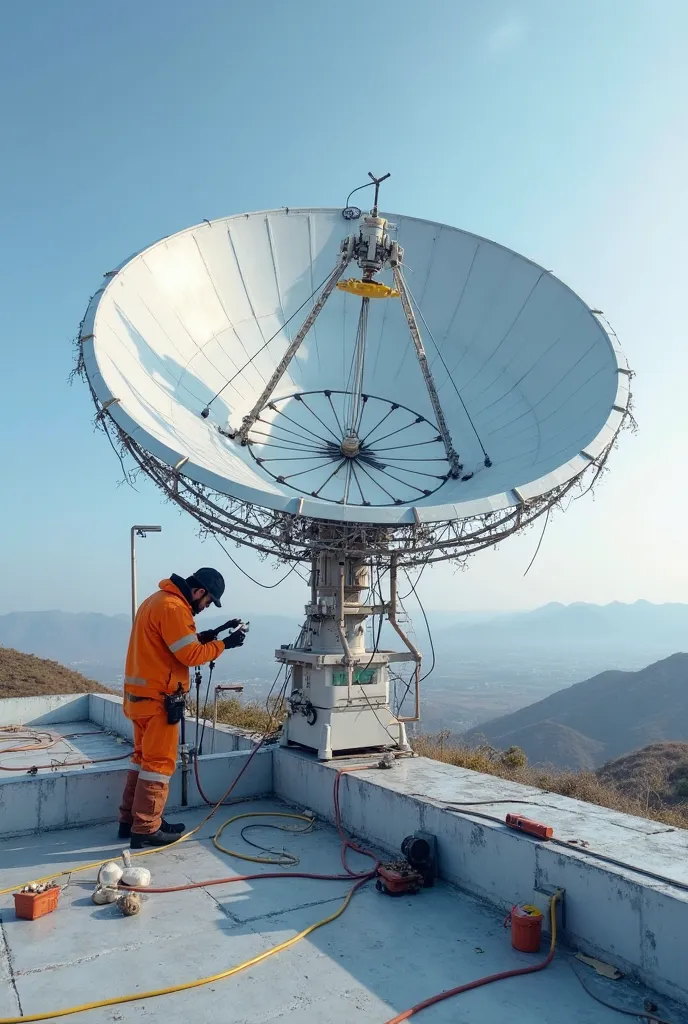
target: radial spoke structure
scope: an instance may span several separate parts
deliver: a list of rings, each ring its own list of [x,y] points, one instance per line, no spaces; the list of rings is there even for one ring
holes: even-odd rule
[[[323,498],[339,504],[373,506],[412,504],[435,493],[448,479],[451,469],[442,438],[435,424],[407,407],[384,398],[369,395],[358,391],[331,390],[304,392],[273,400],[259,414],[247,438],[247,446],[256,463],[275,480],[300,494]],[[352,437],[352,423],[359,443],[349,450],[346,441]]]

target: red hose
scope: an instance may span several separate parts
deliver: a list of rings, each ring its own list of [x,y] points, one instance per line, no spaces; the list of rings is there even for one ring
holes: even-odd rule
[[[250,755],[232,783],[219,802],[214,802],[208,799],[202,787],[200,779],[198,755],[197,751],[194,751],[193,761],[194,763],[194,773],[197,786],[200,796],[208,806],[215,808],[226,805],[227,799],[250,764],[253,758],[260,749],[266,740],[267,734],[265,734],[258,743],[251,751]]]
[[[210,885],[225,884],[242,881],[251,881],[267,878],[302,878],[318,880],[358,880],[356,888],[375,877],[379,863],[375,855],[359,846],[349,839],[344,832],[341,822],[341,812],[339,798],[339,789],[342,775],[349,772],[365,770],[371,766],[340,768],[335,777],[333,795],[335,814],[335,823],[342,842],[341,853],[341,860],[346,873],[342,875],[295,872],[269,872],[215,879],[169,887],[124,887],[133,891],[153,893],[167,893],[194,889]],[[356,871],[349,866],[346,860],[346,850],[351,850],[374,860],[374,867],[364,872]],[[223,797],[223,801],[227,799],[265,740],[264,738],[254,747],[244,765]],[[197,753],[194,757],[194,773],[199,793],[207,805],[215,807],[221,805],[212,803],[205,794],[201,785],[198,758]]]
[[[334,792],[335,823],[342,842],[341,855],[346,874],[322,874],[306,872],[264,872],[213,879],[169,887],[141,887],[119,886],[130,891],[161,894],[189,890],[206,886],[271,878],[294,878],[335,881],[347,881],[353,878],[362,884],[375,876],[379,863],[375,855],[352,842],[343,831],[339,798],[339,787],[342,775],[349,772],[364,770],[370,766],[361,766],[340,769],[335,777]],[[368,857],[376,863],[373,869],[363,872],[355,872],[346,862],[346,849],[348,849]],[[255,748],[225,796],[227,797],[247,767],[260,745],[259,743]],[[208,803],[200,783],[197,756],[194,760],[196,780],[200,795]]]
[[[345,833],[341,821],[340,788],[341,779],[344,774],[370,769],[369,765],[340,768],[335,777],[333,792],[335,824],[341,839],[341,858],[346,874],[340,875],[303,872],[266,872],[208,880],[176,886],[160,888],[125,887],[131,891],[147,893],[168,893],[194,889],[207,886],[271,878],[295,878],[319,880],[339,880],[357,879],[353,891],[357,890],[376,875],[380,863],[374,854],[355,843]],[[544,969],[551,963],[555,952],[554,932],[548,956],[539,963],[486,976],[434,995],[388,1020],[385,1024],[400,1024],[423,1010],[455,996],[504,979],[535,973]],[[368,872],[355,872],[348,864],[346,858],[348,849],[374,860],[374,867]],[[223,799],[227,798],[263,742],[262,739],[252,752]],[[199,776],[198,757],[194,756],[195,776],[200,795],[209,805],[213,806],[203,792]]]
[[[360,873],[354,872],[347,863],[346,858],[347,849],[374,860],[374,866],[368,874],[371,879],[376,875],[380,862],[373,854],[351,841],[344,832],[341,822],[341,811],[339,797],[339,792],[341,779],[344,774],[371,769],[369,765],[345,767],[338,770],[335,779],[333,791],[333,799],[335,815],[335,823],[342,842],[341,853],[341,861],[346,872],[353,877],[359,877]]]
[[[348,874],[320,874],[301,872],[261,872],[247,875],[236,875],[224,878],[213,879],[169,887],[139,887],[127,886],[120,882],[119,887],[128,891],[134,891],[144,893],[157,893],[162,894],[194,889],[207,886],[265,879],[276,879],[293,878],[336,881],[351,881],[352,876]],[[362,880],[368,880],[371,875],[370,871],[360,876]]]
[[[552,961],[555,952],[554,909],[552,904],[552,916],[553,926],[552,939],[549,952],[546,958],[538,963],[526,967],[514,969],[486,976],[445,991],[430,997],[385,1022],[385,1024],[400,1024],[421,1011],[457,995],[479,988],[497,981],[538,972],[546,968]]]

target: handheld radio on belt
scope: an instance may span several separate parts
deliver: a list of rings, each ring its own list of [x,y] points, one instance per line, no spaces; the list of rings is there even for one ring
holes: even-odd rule
[[[164,695],[164,705],[167,712],[167,718],[168,724],[173,725],[178,724],[183,721],[185,706],[185,695],[180,682],[176,693]]]

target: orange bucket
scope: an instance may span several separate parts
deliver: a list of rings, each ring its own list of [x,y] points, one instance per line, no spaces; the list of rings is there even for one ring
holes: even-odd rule
[[[505,921],[505,928],[510,922],[511,928],[511,940],[513,948],[519,951],[527,953],[535,953],[540,951],[543,916],[540,910],[532,905],[523,905],[521,906],[513,906]]]
[[[60,891],[59,886],[55,886],[40,893],[15,893],[14,897],[16,917],[25,919],[33,920],[52,912],[57,908]]]

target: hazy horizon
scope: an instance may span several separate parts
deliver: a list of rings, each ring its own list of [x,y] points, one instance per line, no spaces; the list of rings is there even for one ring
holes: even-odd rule
[[[674,601],[660,602],[639,598],[634,601],[626,601],[616,600],[605,602],[574,601],[568,602],[553,601],[527,608],[503,609],[488,608],[454,609],[435,607],[424,602],[425,611],[428,616],[435,614],[445,617],[455,613],[458,617],[475,615],[495,617],[514,614],[526,614],[550,607],[568,608],[582,606],[598,608],[608,608],[614,606],[632,606],[642,604],[658,607],[670,605],[688,606],[688,601]],[[60,613],[77,615],[94,613],[110,617],[124,616],[129,618],[131,614],[130,609],[108,612],[100,612],[94,609],[83,608],[79,609],[52,607],[45,606],[33,608],[14,608],[9,611],[0,611],[0,617],[15,614],[35,614]],[[250,614],[274,617],[289,617],[289,612],[283,610],[267,610],[263,608],[250,608],[246,605]],[[203,620],[223,618],[224,610],[210,609],[203,613]],[[143,599],[147,594],[140,594],[138,598]]]

